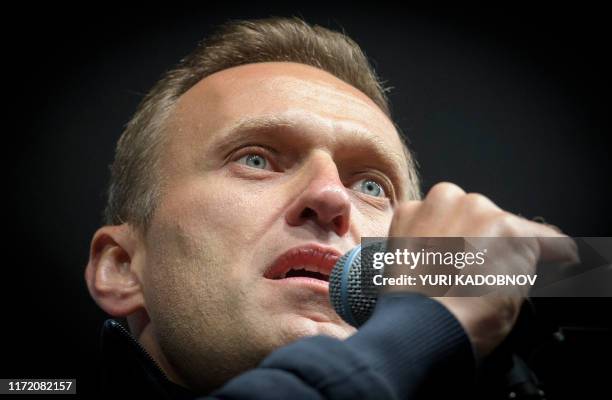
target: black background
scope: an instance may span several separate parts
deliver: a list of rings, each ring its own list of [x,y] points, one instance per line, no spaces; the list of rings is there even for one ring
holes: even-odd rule
[[[426,9],[394,9],[372,4],[368,7],[318,5],[290,7],[245,6],[233,4],[221,9],[213,4],[197,8],[148,9],[100,8],[76,9],[24,9],[6,13],[3,31],[5,128],[3,163],[9,177],[5,186],[6,207],[2,296],[1,377],[75,377],[81,394],[90,391],[96,381],[98,333],[105,316],[89,297],[83,277],[91,237],[100,223],[108,172],[116,141],[140,100],[161,74],[189,52],[216,25],[229,19],[295,15],[334,29],[344,29],[373,59],[377,72],[394,88],[390,95],[394,117],[408,137],[420,164],[424,191],[440,180],[455,182],[466,190],[484,193],[504,209],[529,217],[542,216],[573,236],[612,236],[612,219],[609,212],[611,168],[608,123],[610,108],[609,22],[603,10],[566,8]],[[564,346],[540,351],[534,363],[553,397],[603,389],[602,372],[595,362],[608,362],[608,335],[591,331],[610,326],[609,300],[599,299],[540,300],[542,319],[567,326],[588,327],[588,332],[572,335]]]

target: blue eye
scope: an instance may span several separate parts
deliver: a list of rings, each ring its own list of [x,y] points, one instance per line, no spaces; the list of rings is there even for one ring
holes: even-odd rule
[[[355,183],[353,187],[355,190],[359,190],[365,194],[376,197],[385,197],[386,194],[382,186],[378,183],[370,179],[364,179]]]
[[[253,168],[261,169],[265,169],[269,166],[267,161],[264,157],[257,154],[249,154],[242,157],[238,160],[237,159],[238,162]]]

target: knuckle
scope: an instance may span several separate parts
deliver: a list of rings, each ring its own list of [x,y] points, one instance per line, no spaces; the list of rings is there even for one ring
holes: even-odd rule
[[[492,203],[487,197],[479,193],[468,193],[463,197],[463,201],[467,206],[477,208],[481,208],[492,205]]]
[[[449,182],[439,182],[432,187],[425,199],[434,200],[441,200],[450,199],[457,196],[463,195],[466,193],[459,186],[453,183]]]
[[[541,222],[542,225],[549,229],[553,232],[557,234],[561,234],[562,235],[567,236],[558,226],[544,222]]]
[[[494,218],[494,223],[497,231],[504,235],[513,236],[520,236],[520,230],[518,224],[518,218],[514,215],[508,212],[503,211],[496,214]]]
[[[491,211],[495,212],[504,211],[499,207],[488,197],[482,194],[478,193],[468,193],[462,199],[464,207],[472,211],[485,212],[489,212]]]

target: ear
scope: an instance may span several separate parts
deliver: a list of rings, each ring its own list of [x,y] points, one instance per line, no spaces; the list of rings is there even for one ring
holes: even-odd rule
[[[85,279],[91,296],[104,311],[114,317],[124,317],[144,308],[144,298],[142,290],[142,284],[136,261],[143,258],[142,255],[135,253],[143,246],[138,246],[139,236],[128,224],[113,226],[104,226],[95,233],[91,243],[90,256],[85,272]]]

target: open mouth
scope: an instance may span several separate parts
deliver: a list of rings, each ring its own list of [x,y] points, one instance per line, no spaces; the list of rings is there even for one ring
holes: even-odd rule
[[[293,267],[288,271],[278,276],[271,279],[282,279],[298,277],[304,277],[317,279],[328,282],[329,280],[329,273],[325,272],[321,272],[316,270],[311,270],[317,267],[306,266],[301,267]]]
[[[328,282],[331,271],[337,261],[340,257],[340,253],[334,249],[326,248],[316,245],[307,245],[293,248],[280,255],[266,271],[263,277],[274,280],[278,280],[296,278],[308,278],[318,280],[324,282]]]

